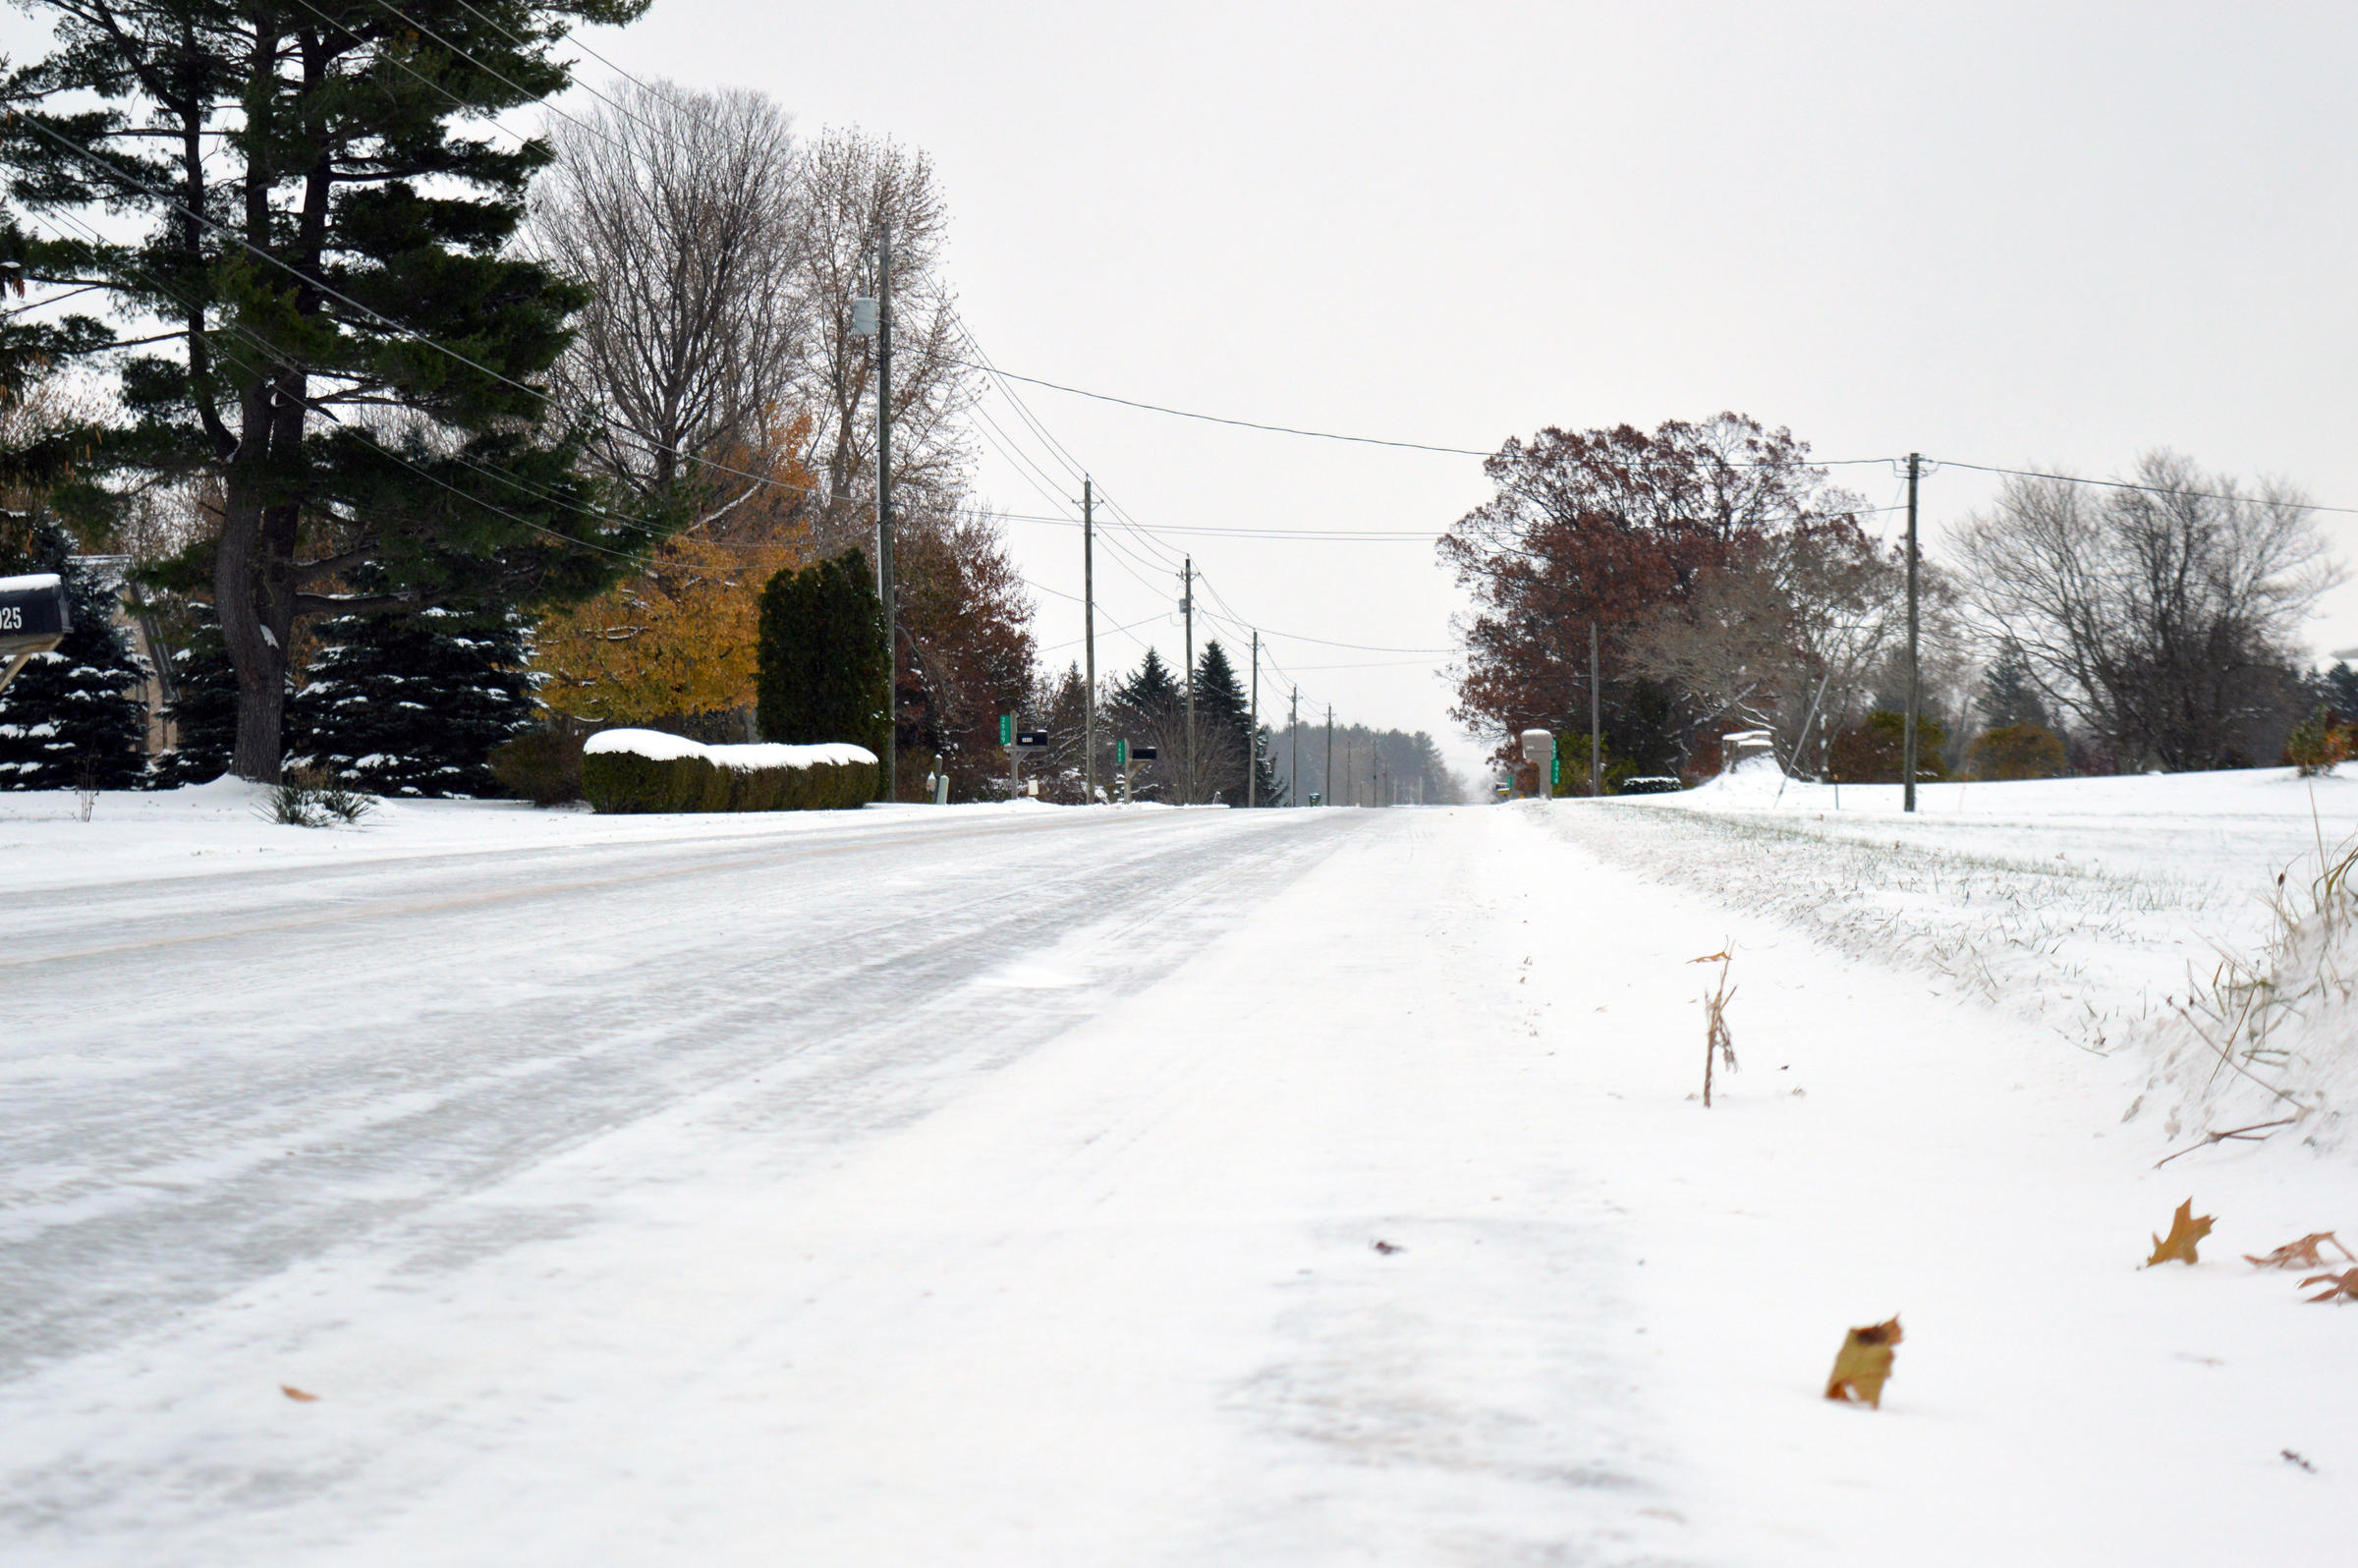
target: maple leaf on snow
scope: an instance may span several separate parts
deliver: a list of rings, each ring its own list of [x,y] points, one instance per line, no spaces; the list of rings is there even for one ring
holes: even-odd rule
[[[1826,1386],[1825,1397],[1830,1400],[1864,1403],[1880,1410],[1880,1395],[1892,1371],[1894,1348],[1904,1338],[1897,1315],[1884,1322],[1850,1329],[1838,1353]]]
[[[2287,1268],[2324,1266],[2326,1260],[2320,1253],[2320,1244],[2329,1244],[2348,1261],[2358,1262],[2358,1258],[2339,1242],[2332,1231],[2310,1234],[2279,1247],[2263,1256],[2244,1255],[2249,1262],[2259,1267]]]
[[[2327,1273],[2304,1279],[2299,1288],[2306,1289],[2313,1285],[2327,1284],[2330,1288],[2305,1300],[2313,1304],[2338,1300],[2358,1300],[2358,1267],[2352,1267],[2338,1274]]]
[[[2153,1237],[2155,1249],[2145,1265],[2149,1267],[2173,1259],[2191,1265],[2197,1261],[2197,1243],[2212,1232],[2215,1216],[2192,1216],[2190,1199],[2178,1205],[2167,1237]]]

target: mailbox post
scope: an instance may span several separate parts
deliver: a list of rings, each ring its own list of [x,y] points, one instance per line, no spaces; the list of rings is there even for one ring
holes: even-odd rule
[[[55,649],[72,628],[69,604],[61,577],[54,573],[0,578],[0,691],[4,691],[33,654]]]
[[[1050,747],[1051,733],[1046,730],[1012,731],[1012,715],[1002,715],[1002,734],[1012,736],[1009,747],[1010,762],[1011,795],[1020,793],[1020,758],[1026,754],[1043,753]]]
[[[1117,760],[1123,802],[1128,805],[1132,799],[1130,772],[1133,763],[1156,760],[1159,754],[1155,747],[1134,745],[1126,740],[1117,741]]]
[[[1544,798],[1551,795],[1554,783],[1554,737],[1550,730],[1535,728],[1523,731],[1520,738],[1523,759],[1537,769],[1538,787]]]

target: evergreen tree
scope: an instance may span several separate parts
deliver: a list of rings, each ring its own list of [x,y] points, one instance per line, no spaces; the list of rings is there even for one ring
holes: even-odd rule
[[[1158,726],[1183,711],[1185,694],[1154,648],[1149,646],[1137,672],[1116,686],[1113,696],[1114,704],[1124,715],[1145,724]]]
[[[144,708],[135,690],[143,672],[126,634],[113,618],[117,588],[72,559],[73,538],[52,517],[10,518],[0,530],[0,576],[57,573],[63,580],[72,627],[57,649],[34,655],[0,697],[0,788],[41,790],[85,787],[127,790],[142,782],[145,765],[143,747]]]
[[[2002,650],[1983,679],[1977,704],[1986,727],[1995,729],[2027,725],[2051,730],[2051,721],[2020,651],[2010,646]],[[1904,706],[1904,702],[1882,704],[1889,706]]]
[[[2343,725],[2358,725],[2358,671],[2345,661],[2337,660],[2330,669],[2313,678],[2311,684],[2318,701],[2323,701]]]
[[[1280,787],[1268,760],[1263,736],[1255,733],[1250,698],[1219,641],[1208,641],[1197,663],[1197,741],[1200,774],[1195,799],[1207,802],[1215,797],[1229,806],[1244,806],[1250,798],[1263,807],[1279,803]],[[1248,767],[1253,771],[1253,789],[1248,790]]]
[[[1157,749],[1158,758],[1151,763],[1133,760],[1127,771],[1133,797],[1151,801],[1165,797],[1165,781],[1179,778],[1183,765],[1185,695],[1176,677],[1150,645],[1137,671],[1114,687],[1104,717],[1113,739]]]
[[[171,652],[174,692],[164,716],[171,722],[172,748],[155,756],[149,777],[153,787],[168,788],[211,782],[229,772],[236,737],[239,687],[210,605],[194,604],[194,627],[184,645]]]
[[[435,606],[415,613],[381,612],[340,616],[321,625],[321,647],[290,711],[289,752],[362,792],[395,796],[485,796],[501,793],[486,763],[491,748],[533,727],[528,636],[521,614],[511,609],[460,610]]]
[[[560,45],[576,20],[618,25],[639,16],[646,0],[32,0],[50,52],[12,73],[0,152],[16,196],[52,214],[100,213],[125,242],[37,238],[13,223],[0,231],[0,252],[21,284],[98,290],[140,336],[172,344],[121,363],[123,400],[137,426],[110,446],[116,463],[219,487],[220,531],[177,563],[176,588],[209,587],[241,693],[234,771],[264,782],[277,776],[289,660],[298,623],[352,610],[318,589],[366,561],[381,567],[387,593],[415,606],[494,581],[538,603],[594,593],[658,528],[604,513],[580,470],[580,434],[559,431],[542,379],[563,350],[583,289],[510,248],[529,180],[552,155],[543,140],[512,147],[479,132],[483,122],[561,92],[571,78]]]
[[[758,725],[763,740],[799,744],[847,742],[868,748],[882,761],[891,739],[886,703],[889,673],[881,603],[863,552],[855,549],[804,568],[775,574],[763,590],[759,621],[757,687]]]
[[[1289,798],[1288,786],[1278,773],[1273,756],[1274,732],[1264,725],[1257,732],[1254,764],[1257,776],[1256,805],[1263,808],[1272,808],[1286,805]]]

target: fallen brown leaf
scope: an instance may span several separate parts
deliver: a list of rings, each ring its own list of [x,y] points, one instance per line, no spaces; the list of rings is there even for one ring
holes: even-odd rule
[[[281,1384],[281,1391],[289,1399],[300,1402],[317,1402],[318,1396],[291,1385]]]
[[[2354,1255],[2339,1243],[2334,1233],[2330,1231],[2310,1234],[2275,1249],[2264,1256],[2243,1255],[2254,1266],[2278,1268],[2318,1267],[2326,1263],[2320,1253],[2320,1244],[2330,1244],[2347,1260],[2358,1263],[2358,1255]]]
[[[2323,1283],[2330,1288],[2306,1299],[2312,1304],[2337,1300],[2358,1300],[2358,1267],[2353,1267],[2338,1274],[2326,1273],[2301,1280],[2300,1289]]]
[[[1864,1403],[1879,1409],[1881,1388],[1891,1374],[1895,1346],[1904,1338],[1897,1315],[1885,1322],[1850,1329],[1833,1365],[1825,1392],[1826,1399]]]
[[[2192,1216],[2190,1199],[2178,1205],[2167,1237],[2153,1237],[2155,1250],[2145,1265],[2149,1267],[2173,1259],[2191,1265],[2197,1261],[2197,1243],[2211,1232],[2216,1216]]]

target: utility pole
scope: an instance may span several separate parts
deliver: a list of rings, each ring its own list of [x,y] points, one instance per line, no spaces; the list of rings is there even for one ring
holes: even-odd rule
[[[1185,623],[1186,671],[1185,756],[1187,774],[1182,804],[1192,805],[1197,784],[1195,665],[1193,640],[1192,554],[1184,558],[1182,606]]]
[[[1258,753],[1259,735],[1258,710],[1258,632],[1256,628],[1252,635],[1251,715],[1249,733],[1248,779],[1248,809],[1257,807]]]
[[[888,227],[878,243],[877,314],[877,563],[879,595],[883,608],[887,638],[886,734],[882,766],[883,799],[897,801],[897,715],[898,629],[891,486],[891,365],[892,346],[891,245]]]
[[[1590,683],[1592,718],[1591,773],[1592,797],[1601,797],[1600,697],[1600,636],[1597,622],[1592,620],[1590,626],[1592,662]]]
[[[1326,722],[1325,765],[1322,777],[1322,795],[1326,806],[1331,807],[1335,804],[1332,799],[1334,778],[1333,761],[1333,707],[1328,703]]]
[[[1289,703],[1289,734],[1291,750],[1290,767],[1291,781],[1289,805],[1298,808],[1303,804],[1299,764],[1300,758],[1300,732],[1298,708],[1299,690],[1297,685],[1292,688]]]
[[[1903,752],[1903,812],[1916,812],[1918,736],[1920,706],[1919,623],[1918,485],[1920,470],[1920,454],[1910,453],[1907,460],[1907,685]]]
[[[1084,492],[1085,716],[1085,802],[1095,804],[1096,797],[1096,727],[1094,621],[1094,489],[1092,479],[1085,475]]]

